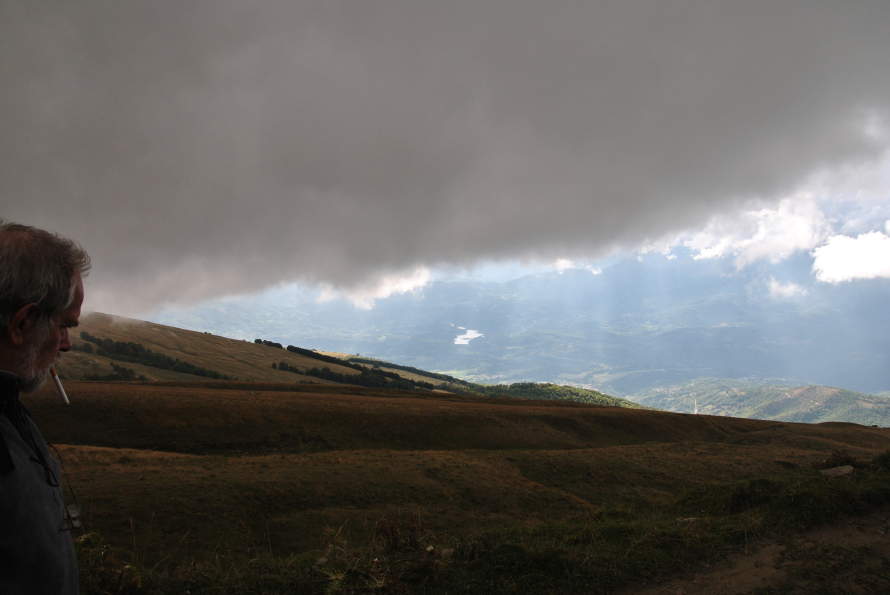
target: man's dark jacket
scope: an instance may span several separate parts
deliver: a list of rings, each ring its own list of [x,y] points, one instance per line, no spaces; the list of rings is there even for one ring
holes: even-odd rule
[[[69,523],[67,522],[58,462],[49,454],[46,442],[19,399],[19,381],[16,376],[0,371],[0,595],[76,595],[78,591],[78,571]]]

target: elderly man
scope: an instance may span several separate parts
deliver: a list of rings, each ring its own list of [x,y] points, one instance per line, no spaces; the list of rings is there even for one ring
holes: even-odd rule
[[[71,348],[68,329],[77,325],[84,296],[82,277],[89,271],[89,256],[73,242],[43,230],[0,220],[0,593],[5,595],[74,594],[78,593],[78,571],[62,492],[60,468],[35,424],[19,399],[20,393],[32,392],[46,380],[60,353]]]

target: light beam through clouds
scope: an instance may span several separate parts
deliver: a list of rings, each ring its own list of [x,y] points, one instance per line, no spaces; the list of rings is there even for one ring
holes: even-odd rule
[[[584,263],[576,262],[572,260],[564,258],[558,258],[552,263],[552,267],[560,274],[567,270],[579,269],[586,270],[595,276],[603,273],[602,268],[593,265],[588,263]]]
[[[368,310],[374,307],[376,300],[384,299],[393,295],[415,292],[427,285],[431,279],[431,271],[424,267],[420,267],[406,275],[385,275],[375,282],[367,286],[354,287],[346,290],[339,290],[329,286],[324,288],[318,299],[319,302],[325,302],[340,298],[344,298],[351,302],[356,308]]]
[[[890,91],[890,4],[884,0],[823,3],[806,0],[577,2],[525,0],[232,1],[140,2],[6,0],[0,4],[0,215],[62,232],[82,241],[94,257],[89,307],[126,313],[232,293],[249,293],[293,279],[374,296],[381,275],[413,275],[418,267],[463,266],[487,259],[586,260],[701,227],[719,214],[779,211],[800,223],[783,243],[768,245],[776,254],[813,249],[827,236],[822,222],[782,202],[816,173],[867,166],[886,154]],[[774,254],[747,244],[735,252],[740,265]],[[734,248],[715,237],[702,245],[703,254]],[[770,234],[769,222],[754,219],[752,225]]]

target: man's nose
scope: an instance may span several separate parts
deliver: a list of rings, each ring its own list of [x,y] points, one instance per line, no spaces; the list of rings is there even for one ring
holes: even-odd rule
[[[67,328],[62,328],[61,331],[60,342],[59,347],[59,351],[66,352],[71,349],[71,344]]]

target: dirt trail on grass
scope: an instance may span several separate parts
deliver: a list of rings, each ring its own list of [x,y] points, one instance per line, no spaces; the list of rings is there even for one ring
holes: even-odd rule
[[[784,593],[890,593],[890,506],[865,516],[846,518],[838,523],[776,541],[759,544],[748,551],[736,554],[721,562],[710,565],[692,574],[656,585],[628,590],[624,595],[728,595]]]

